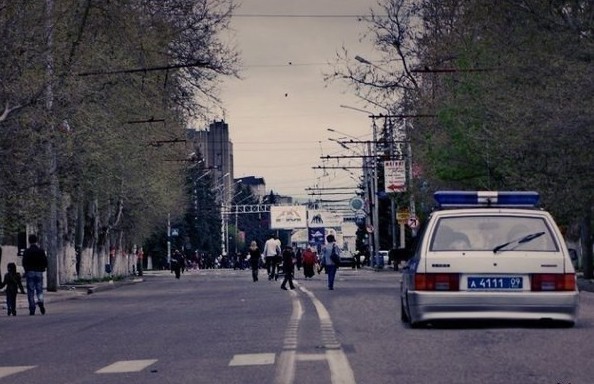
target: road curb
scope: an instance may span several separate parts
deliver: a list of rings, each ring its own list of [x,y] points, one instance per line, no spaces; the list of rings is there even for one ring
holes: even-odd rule
[[[143,282],[145,280],[142,278],[132,278],[134,279],[121,280],[117,281],[111,280],[104,282],[94,284],[90,285],[65,285],[66,289],[70,289],[67,287],[73,287],[76,289],[86,289],[87,294],[92,294],[97,292],[109,290],[117,288],[122,286],[127,285]]]

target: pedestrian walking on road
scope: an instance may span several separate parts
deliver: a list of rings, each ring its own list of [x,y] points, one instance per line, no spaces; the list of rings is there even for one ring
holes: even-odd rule
[[[263,252],[265,259],[268,276],[269,280],[275,278],[278,261],[281,255],[281,249],[274,234],[271,234],[269,238],[266,242],[264,246]]]
[[[47,270],[48,262],[45,251],[37,245],[38,239],[35,234],[31,234],[28,238],[30,246],[24,251],[22,263],[25,273],[29,309],[30,315],[35,315],[36,305],[39,306],[40,311],[43,315],[47,312],[44,304],[43,283],[43,273]]]
[[[295,289],[293,281],[294,268],[295,258],[295,254],[291,246],[287,246],[282,254],[284,278],[280,288],[287,291],[286,285],[288,283],[291,290]]]
[[[248,260],[250,264],[252,272],[253,281],[256,282],[258,281],[258,274],[262,255],[260,249],[259,249],[256,241],[252,241],[248,250]]]
[[[330,234],[326,237],[327,243],[322,250],[322,264],[324,267],[328,276],[328,289],[333,291],[336,272],[337,272],[338,264],[333,261],[333,253],[338,257],[340,257],[340,249],[336,244],[334,235]]]
[[[317,263],[317,254],[313,251],[311,247],[307,247],[302,254],[302,259],[303,271],[305,278],[312,278],[315,274],[315,267]]]
[[[184,259],[183,256],[179,250],[176,250],[173,255],[171,259],[171,270],[172,274],[174,271],[176,279],[180,279],[180,277],[184,263]]]
[[[25,292],[21,280],[21,275],[17,271],[15,263],[12,262],[7,264],[7,272],[4,277],[4,278],[0,283],[0,289],[6,288],[6,298],[7,312],[8,316],[16,316],[16,300],[18,291],[25,295]]]

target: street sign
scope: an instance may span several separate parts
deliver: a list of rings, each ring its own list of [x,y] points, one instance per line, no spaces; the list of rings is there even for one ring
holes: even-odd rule
[[[406,191],[406,173],[405,162],[402,160],[397,160],[395,161],[384,161],[384,171],[385,191],[386,193],[395,192],[402,192]]]
[[[396,219],[399,225],[405,225],[407,222],[410,216],[408,209],[404,208],[402,208],[398,210],[396,214]]]
[[[407,222],[410,217],[410,214],[408,210],[406,209],[402,209],[398,211],[396,217],[398,222],[403,224]]]
[[[365,204],[364,200],[360,197],[355,197],[350,200],[349,205],[352,211],[356,211],[355,212],[363,210]]]

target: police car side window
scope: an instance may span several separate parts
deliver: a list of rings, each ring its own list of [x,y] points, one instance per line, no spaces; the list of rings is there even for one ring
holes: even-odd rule
[[[425,220],[421,225],[415,237],[413,238],[411,246],[410,246],[412,251],[411,254],[411,259],[419,259],[420,257],[420,251],[423,240],[427,233],[426,232],[427,224],[428,220]]]

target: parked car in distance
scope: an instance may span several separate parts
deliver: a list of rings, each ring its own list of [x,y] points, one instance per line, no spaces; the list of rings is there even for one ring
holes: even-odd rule
[[[389,258],[389,251],[387,250],[380,250],[379,253],[380,255],[383,259],[383,264],[384,266],[388,265],[390,261]]]
[[[573,326],[576,322],[579,296],[574,265],[560,230],[549,213],[537,207],[539,197],[537,192],[441,191],[434,194],[438,206],[424,223],[414,253],[403,268],[400,297],[401,307],[401,320],[415,326],[447,320],[485,320],[542,321]]]
[[[340,259],[340,267],[355,267],[355,257],[353,252],[349,250],[341,250]]]

